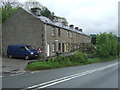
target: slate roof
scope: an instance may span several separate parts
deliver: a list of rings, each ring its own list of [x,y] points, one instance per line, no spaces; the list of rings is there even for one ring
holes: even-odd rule
[[[28,9],[22,8],[23,9],[30,14],[40,20],[47,24],[57,27],[63,28],[63,29],[74,32],[88,36],[82,32],[77,30],[74,28],[72,28],[68,26],[66,26],[59,22],[55,22],[46,17],[42,16],[38,16],[34,14],[30,11],[26,10]]]

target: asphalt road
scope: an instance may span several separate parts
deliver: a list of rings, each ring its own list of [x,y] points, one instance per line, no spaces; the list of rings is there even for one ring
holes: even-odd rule
[[[118,60],[115,60],[111,61],[102,63],[92,64],[91,64],[80,66],[75,66],[63,68],[47,70],[43,70],[31,72],[28,72],[15,75],[4,77],[2,77],[2,84],[3,88],[15,88],[32,89],[50,88],[118,88],[118,70],[119,66],[118,64]]]

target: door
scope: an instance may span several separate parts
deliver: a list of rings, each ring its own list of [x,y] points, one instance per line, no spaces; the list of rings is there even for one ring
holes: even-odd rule
[[[65,48],[64,47],[64,43],[62,43],[62,51],[63,53]]]

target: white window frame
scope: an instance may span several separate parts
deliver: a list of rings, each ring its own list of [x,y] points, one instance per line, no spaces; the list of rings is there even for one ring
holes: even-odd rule
[[[67,31],[67,38],[71,37],[70,36],[70,31]]]
[[[52,46],[52,52],[55,52],[55,43],[53,41]]]
[[[52,27],[52,36],[55,36],[55,27]]]

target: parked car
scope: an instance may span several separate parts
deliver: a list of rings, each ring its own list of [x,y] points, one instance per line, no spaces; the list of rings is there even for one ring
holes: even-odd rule
[[[33,49],[32,50],[31,45],[9,45],[7,49],[7,56],[10,58],[14,58],[12,57],[19,58],[23,58],[27,60],[30,59],[37,58],[39,55],[38,50]]]

